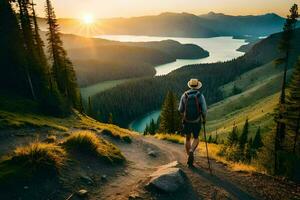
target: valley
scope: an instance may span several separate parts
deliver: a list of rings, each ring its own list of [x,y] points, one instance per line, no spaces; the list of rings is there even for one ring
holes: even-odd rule
[[[237,0],[225,0],[221,2],[184,1],[180,0],[150,1],[136,0],[118,2],[94,1],[84,2],[80,1],[36,0],[0,1],[0,200],[207,200],[283,200],[300,199],[300,34],[298,5],[285,2],[278,4],[273,0],[269,2],[252,1],[250,6]],[[185,93],[190,88],[193,93]],[[206,13],[210,10],[219,11]]]

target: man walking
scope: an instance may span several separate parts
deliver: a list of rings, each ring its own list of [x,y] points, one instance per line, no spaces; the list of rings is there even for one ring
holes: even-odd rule
[[[181,98],[178,111],[182,114],[183,118],[182,123],[183,121],[183,128],[182,132],[186,137],[186,142],[185,146],[188,157],[188,163],[187,161],[188,166],[193,166],[194,158],[194,151],[196,150],[199,143],[199,135],[201,128],[201,123],[205,123],[206,119],[207,107],[205,99],[202,93],[199,91],[203,84],[197,79],[191,79],[188,83],[189,90],[184,93]],[[193,135],[193,140],[191,144],[191,134]]]

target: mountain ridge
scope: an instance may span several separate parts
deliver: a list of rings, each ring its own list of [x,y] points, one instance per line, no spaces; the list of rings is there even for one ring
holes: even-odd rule
[[[211,12],[207,14],[197,15],[185,12],[181,13],[169,12],[165,12],[158,15],[151,15],[126,18],[114,18],[98,19],[95,23],[95,25],[99,31],[95,31],[94,35],[108,34],[117,35],[139,35],[158,36],[181,37],[189,37],[193,38],[198,37],[205,38],[221,36],[238,36],[251,35],[256,37],[268,35],[278,32],[281,30],[285,20],[284,18],[274,13],[270,13],[259,15],[252,15],[238,16],[228,15],[221,13],[217,13]],[[63,32],[78,33],[78,24],[82,24],[79,19],[59,19],[58,21],[60,24]],[[42,18],[38,18],[42,28],[46,27],[45,22]]]

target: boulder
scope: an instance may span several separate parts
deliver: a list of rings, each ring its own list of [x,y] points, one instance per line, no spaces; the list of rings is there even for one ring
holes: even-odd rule
[[[148,152],[148,155],[152,157],[157,157],[157,153],[154,151],[152,150]]]
[[[168,193],[172,193],[177,191],[181,188],[188,184],[186,176],[182,169],[178,167],[179,165],[177,161],[176,161],[165,165],[164,165],[160,167],[153,173],[149,176],[150,181],[146,184],[146,188],[151,189],[156,189],[160,191]]]

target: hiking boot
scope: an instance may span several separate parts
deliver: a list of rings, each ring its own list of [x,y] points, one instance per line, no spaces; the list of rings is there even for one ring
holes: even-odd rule
[[[187,163],[189,167],[193,167],[194,158],[194,154],[195,153],[191,152],[189,154]]]

